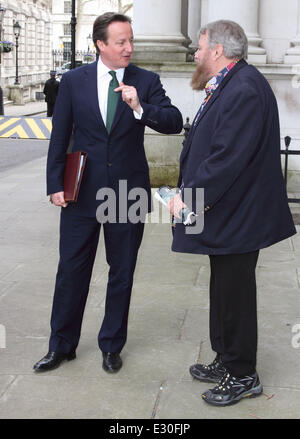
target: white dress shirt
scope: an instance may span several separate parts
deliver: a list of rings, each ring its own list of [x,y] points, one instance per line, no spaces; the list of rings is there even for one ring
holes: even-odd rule
[[[105,125],[106,125],[107,108],[108,92],[109,84],[113,77],[108,72],[112,70],[106,66],[102,61],[100,55],[97,65],[97,82],[98,98],[99,106],[102,118]],[[121,68],[116,70],[115,69],[117,79],[119,83],[124,81],[123,80],[125,68]],[[143,109],[140,115],[137,112],[133,111],[134,115],[136,119],[141,119],[143,113]]]

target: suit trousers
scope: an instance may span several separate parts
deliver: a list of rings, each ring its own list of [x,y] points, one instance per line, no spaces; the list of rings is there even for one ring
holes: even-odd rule
[[[257,336],[257,315],[256,292],[256,279],[255,272],[259,251],[255,251],[250,253],[240,254],[216,255],[210,255],[211,276],[210,281],[210,338],[212,350],[220,354],[223,362],[229,372],[235,376],[243,376],[254,373],[256,368]]]
[[[63,353],[68,353],[76,349],[79,342],[84,311],[88,294],[98,243],[101,225],[96,218],[70,214],[67,208],[62,208],[60,227],[60,256],[56,280],[51,318],[51,333],[48,350]],[[128,222],[123,224],[117,223],[103,223],[106,258],[109,268],[104,317],[98,336],[98,344],[100,349],[105,352],[121,352],[127,338],[127,326],[130,301],[134,272],[139,248],[142,240],[144,223],[133,224]]]
[[[53,115],[55,104],[56,103],[49,103],[48,101],[47,106],[47,117],[52,117]]]

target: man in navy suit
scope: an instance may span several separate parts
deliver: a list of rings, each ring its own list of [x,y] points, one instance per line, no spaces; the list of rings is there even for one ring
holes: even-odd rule
[[[130,17],[108,12],[95,20],[93,31],[93,41],[100,55],[97,62],[77,68],[64,74],[61,81],[53,119],[53,128],[49,148],[47,166],[47,191],[53,204],[62,207],[60,229],[60,254],[51,319],[51,333],[48,354],[33,366],[36,371],[47,371],[59,366],[63,360],[74,360],[80,336],[81,325],[99,238],[100,226],[98,210],[104,200],[98,192],[106,188],[113,190],[115,197],[115,203],[119,220],[113,221],[103,221],[103,226],[107,261],[110,267],[106,294],[105,314],[98,337],[98,344],[103,356],[103,369],[108,372],[117,372],[122,366],[120,353],[126,341],[129,306],[136,260],[143,233],[145,213],[151,210],[151,193],[148,166],[143,145],[145,125],[163,134],[182,132],[182,115],[165,94],[157,74],[138,68],[130,63],[133,47],[133,36]],[[73,151],[84,150],[88,155],[77,203],[67,203],[64,198],[63,176],[67,149],[73,131]],[[130,221],[129,208],[134,204],[128,198],[129,192],[138,188],[143,190],[147,199],[139,221]],[[128,201],[128,210],[120,212],[119,206],[126,206]]]
[[[248,43],[243,29],[236,23],[224,20],[209,24],[201,29],[198,49],[195,55],[197,67],[192,80],[193,90],[205,90],[206,96],[196,116],[182,151],[180,162],[180,181],[182,200],[178,194],[170,205],[172,213],[179,217],[180,210],[191,198],[190,210],[197,210],[196,188],[204,188],[204,206],[202,212],[198,211],[199,218],[204,214],[204,227],[202,232],[192,225],[185,227],[181,222],[175,226],[172,251],[209,255],[211,272],[210,283],[210,338],[212,350],[216,353],[215,360],[210,365],[196,364],[190,367],[190,372],[193,377],[205,382],[218,382],[216,386],[201,395],[205,401],[216,406],[223,406],[235,403],[247,396],[255,396],[262,393],[262,387],[256,369],[257,335],[256,285],[255,271],[259,250],[291,236],[296,232],[288,205],[286,191],[281,169],[279,120],[276,99],[267,81],[257,69],[246,62]]]

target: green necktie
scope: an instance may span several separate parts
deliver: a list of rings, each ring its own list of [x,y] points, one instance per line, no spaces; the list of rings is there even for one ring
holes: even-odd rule
[[[116,75],[116,71],[109,71],[109,73],[112,77],[112,78],[109,84],[108,92],[107,109],[106,126],[108,133],[110,132],[114,117],[118,101],[118,93],[114,92],[114,89],[118,87],[119,85]]]

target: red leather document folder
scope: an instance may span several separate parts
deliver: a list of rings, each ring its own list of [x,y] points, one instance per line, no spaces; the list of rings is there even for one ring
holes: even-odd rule
[[[64,175],[64,195],[65,201],[70,202],[76,202],[78,197],[81,182],[86,162],[87,157],[87,153],[83,151],[78,151],[67,154],[66,159],[66,163]]]

